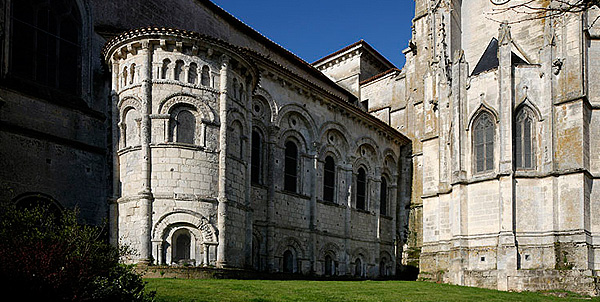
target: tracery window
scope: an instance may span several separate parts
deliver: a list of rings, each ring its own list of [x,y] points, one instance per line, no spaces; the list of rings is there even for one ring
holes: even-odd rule
[[[490,114],[486,112],[482,112],[477,118],[474,123],[473,130],[474,152],[475,169],[476,173],[490,171],[494,169],[494,143],[495,129],[494,120]]]
[[[358,171],[356,182],[357,187],[356,190],[356,207],[357,209],[366,210],[366,198],[367,186],[366,173],[365,169],[361,167]]]
[[[19,0],[12,2],[11,18],[12,26],[10,49],[10,74],[20,79],[27,80],[74,95],[81,95],[81,38],[82,26],[81,15],[74,0],[59,1],[45,0]]]
[[[296,144],[292,141],[288,141],[285,145],[285,151],[284,174],[284,190],[291,192],[297,193],[298,166],[298,149]]]
[[[323,201],[334,202],[335,188],[335,160],[330,156],[326,156],[324,165],[323,182]]]
[[[260,180],[261,176],[261,168],[262,162],[261,158],[262,154],[262,140],[261,136],[258,131],[252,131],[252,139],[251,162],[251,179],[252,183],[259,184],[262,182]]]
[[[534,118],[530,108],[524,107],[517,115],[515,125],[515,136],[514,140],[515,146],[515,162],[516,168],[525,169],[531,169],[535,167],[535,160],[534,137],[535,132],[534,129]]]
[[[388,200],[388,188],[387,181],[386,177],[382,176],[381,178],[380,191],[380,214],[383,215],[387,215],[388,209],[387,210]]]

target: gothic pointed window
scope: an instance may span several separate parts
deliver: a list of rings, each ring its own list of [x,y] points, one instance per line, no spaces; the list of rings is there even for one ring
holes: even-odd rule
[[[75,1],[71,0],[60,1],[42,0],[20,0],[12,2],[11,18],[12,24],[9,71],[11,75],[18,79],[32,82],[76,96],[81,95],[81,42],[82,22],[80,13]]]
[[[535,167],[534,133],[534,118],[530,108],[525,107],[517,113],[514,132],[515,134],[514,142],[515,160],[515,166],[519,169],[531,169]]]
[[[297,193],[298,164],[298,149],[296,144],[292,141],[288,141],[285,146],[285,151],[284,174],[284,190],[291,192]]]
[[[476,173],[492,171],[494,167],[494,146],[495,126],[493,117],[488,112],[483,112],[475,120],[473,128],[473,139],[475,170]]]
[[[366,173],[365,169],[361,167],[361,168],[358,169],[358,172],[356,180],[356,207],[357,209],[366,210],[366,202],[367,184]]]
[[[386,177],[382,176],[381,180],[380,189],[380,214],[383,215],[387,215],[388,209],[387,211],[388,197],[388,188],[387,181]]]
[[[251,179],[252,183],[259,184],[261,183],[261,174],[262,140],[261,135],[256,130],[252,132],[252,139],[251,162]]]
[[[330,156],[326,156],[324,165],[323,182],[323,201],[334,202],[335,188],[335,160]]]

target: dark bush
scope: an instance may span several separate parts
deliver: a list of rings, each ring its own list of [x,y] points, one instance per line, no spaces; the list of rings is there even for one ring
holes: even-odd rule
[[[128,253],[127,249],[114,247],[107,242],[105,228],[78,224],[76,213],[71,211],[56,213],[45,206],[38,206],[20,209],[11,204],[1,204],[0,210],[0,282],[4,297],[17,297],[24,301],[34,300],[57,301],[152,301],[154,294],[145,294],[144,289],[145,282],[134,272],[132,266],[121,264],[119,260]]]

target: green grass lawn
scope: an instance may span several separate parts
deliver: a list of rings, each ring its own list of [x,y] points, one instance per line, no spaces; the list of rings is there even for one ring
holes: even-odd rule
[[[578,297],[562,298],[544,295],[540,293],[513,293],[482,289],[424,282],[394,281],[281,281],[259,280],[219,280],[215,279],[199,280],[177,279],[146,279],[148,283],[146,289],[157,291],[157,301],[304,301],[475,301],[479,302],[510,301],[600,301],[598,298],[591,299]]]

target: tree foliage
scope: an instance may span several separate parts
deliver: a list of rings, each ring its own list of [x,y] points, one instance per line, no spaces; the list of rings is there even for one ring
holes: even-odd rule
[[[593,8],[600,8],[600,0],[523,0],[521,1],[515,1],[515,4],[510,3],[494,8],[489,14],[492,19],[496,19],[505,13],[512,12],[521,16],[521,18],[509,21],[508,23],[516,23],[525,21],[545,18],[558,17],[566,14],[581,13]]]
[[[139,275],[134,272],[132,267],[120,263],[118,259],[130,252],[126,249],[114,247],[106,241],[106,232],[104,228],[77,224],[76,212],[67,211],[57,214],[44,205],[25,209],[17,209],[13,204],[1,204],[0,209],[0,284],[4,288],[3,295],[7,297],[19,297],[26,301],[32,300],[73,301],[153,301],[153,294],[148,295],[144,291],[144,282]]]

